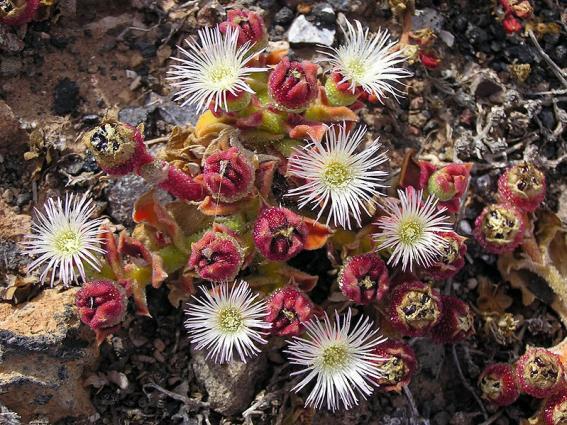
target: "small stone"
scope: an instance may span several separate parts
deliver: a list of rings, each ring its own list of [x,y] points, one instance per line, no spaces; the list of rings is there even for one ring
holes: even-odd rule
[[[60,80],[56,86],[54,92],[53,109],[56,115],[65,115],[70,114],[76,111],[79,104],[79,87],[75,82],[65,77],[64,79]]]
[[[249,406],[254,397],[257,383],[264,379],[267,367],[267,357],[262,353],[257,357],[250,359],[245,363],[238,360],[234,360],[226,364],[218,364],[206,359],[206,351],[192,349],[191,350],[193,372],[197,380],[205,389],[209,396],[208,400],[212,409],[224,415],[229,416],[240,414]]]
[[[486,31],[474,25],[470,25],[466,31],[465,36],[471,44],[475,46],[479,46],[485,43],[488,39],[488,35]]]
[[[459,233],[466,235],[471,235],[472,233],[472,228],[470,224],[467,220],[461,220],[458,225],[459,230],[458,234]]]
[[[293,22],[289,30],[288,39],[291,44],[299,44],[303,43],[308,44],[319,44],[329,46],[333,45],[336,29],[330,29],[318,26],[308,21],[304,15],[299,15]]]
[[[133,226],[132,214],[133,210],[133,201],[138,198],[140,194],[146,192],[150,187],[142,178],[134,175],[128,175],[114,180],[109,189],[108,196],[108,208],[110,217],[117,223],[121,223],[128,227]]]
[[[559,44],[552,52],[552,57],[556,62],[558,66],[562,68],[567,67],[567,46],[564,44]]]
[[[335,24],[336,20],[336,16],[335,12],[332,7],[332,6],[327,3],[318,3],[313,7],[312,14],[316,17],[318,21],[322,23],[332,25],[330,24]]]
[[[31,200],[32,198],[32,194],[28,192],[24,193],[22,193],[17,196],[16,201],[17,206],[21,207],[28,204]]]
[[[274,19],[274,23],[277,24],[281,25],[285,25],[289,23],[293,20],[294,16],[294,12],[289,8],[284,6],[275,14]]]
[[[10,304],[0,304],[0,351],[3,355],[0,359],[0,402],[13,411],[20,415],[26,424],[37,416],[47,417],[51,424],[64,417],[89,416],[95,413],[91,403],[89,391],[83,387],[82,378],[84,372],[94,366],[97,354],[93,336],[89,330],[81,325],[74,306],[75,297],[78,287],[61,292],[57,289],[46,289],[35,298],[28,302],[14,306]]]

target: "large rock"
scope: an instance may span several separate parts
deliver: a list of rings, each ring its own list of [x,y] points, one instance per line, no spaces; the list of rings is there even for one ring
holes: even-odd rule
[[[335,35],[335,29],[331,29],[309,22],[304,15],[299,15],[293,22],[289,30],[288,37],[289,43],[294,44],[319,44],[327,46],[331,46],[333,44]]]
[[[94,344],[94,339],[88,330],[81,326],[74,307],[74,300],[78,287],[63,292],[53,289],[44,290],[34,299],[21,305],[0,304],[0,403],[20,415],[25,423],[35,418],[46,418],[52,423],[64,417],[90,416],[95,412],[90,400],[89,393],[82,385],[82,375],[94,366],[98,351]]]
[[[229,363],[221,365],[206,359],[206,352],[192,349],[192,367],[195,375],[200,384],[205,388],[211,408],[218,412],[227,416],[240,415],[251,403],[256,392],[256,384],[264,379],[267,367],[267,357],[262,353],[257,357],[249,360],[245,363],[235,360]]]

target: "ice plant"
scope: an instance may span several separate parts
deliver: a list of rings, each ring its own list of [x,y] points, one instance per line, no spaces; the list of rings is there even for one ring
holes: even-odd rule
[[[349,83],[348,89],[352,94],[356,93],[357,87],[361,87],[365,92],[379,98],[383,98],[390,94],[396,97],[402,92],[396,87],[402,79],[409,77],[412,74],[400,65],[406,60],[402,49],[394,49],[396,42],[391,40],[388,30],[380,30],[375,34],[370,34],[368,28],[364,29],[359,21],[355,21],[355,27],[348,20],[345,27],[341,25],[346,41],[337,48],[330,47],[320,52],[326,56],[325,60],[329,62],[333,72],[340,74],[343,78],[337,83],[331,83],[337,86],[345,82]]]
[[[521,356],[516,363],[516,373],[519,384],[522,391],[536,398],[545,398],[556,394],[567,389],[567,385],[565,375],[565,369],[559,356],[543,348],[537,348],[529,347],[524,355]]]
[[[389,279],[387,267],[381,257],[374,253],[368,253],[348,258],[339,273],[338,282],[340,289],[344,295],[359,304],[367,304],[376,301],[382,300],[389,287]]]
[[[3,24],[15,26],[22,25],[31,21],[33,18],[40,4],[40,0],[0,0],[0,24]]]
[[[358,404],[358,394],[365,398],[372,394],[374,381],[383,375],[381,369],[375,366],[380,357],[373,353],[373,349],[385,339],[379,337],[377,331],[368,317],[362,316],[351,330],[351,309],[341,318],[336,311],[334,323],[326,313],[322,320],[315,319],[306,324],[307,337],[294,337],[285,351],[291,364],[299,366],[300,370],[293,372],[293,375],[305,375],[293,390],[298,392],[314,380],[313,386],[306,400],[306,405],[319,408],[323,405],[334,412],[342,404],[346,410]]]
[[[232,147],[225,151],[218,151],[207,157],[204,162],[203,171],[203,178],[206,186],[214,198],[216,198],[223,202],[234,202],[244,198],[250,194],[254,186],[255,172],[255,168],[251,161],[242,150],[236,147]]]
[[[393,290],[390,300],[389,319],[392,326],[398,330],[403,336],[424,336],[436,326],[440,321],[442,316],[443,308],[442,298],[438,290],[430,288],[430,286],[418,281],[402,283]]]
[[[227,12],[227,20],[223,22],[219,25],[220,31],[224,34],[228,33],[229,28],[238,34],[238,47],[249,45],[253,47],[253,51],[259,51],[266,47],[268,43],[268,36],[263,19],[261,16],[254,12],[245,10],[238,10],[234,9]]]
[[[303,250],[308,231],[306,224],[302,218],[293,212],[285,208],[271,207],[263,209],[256,220],[254,227],[253,234],[254,243],[259,252],[266,258],[273,261],[286,261],[294,257]]]
[[[453,296],[441,296],[443,308],[440,322],[432,329],[432,336],[434,341],[441,343],[449,343],[451,344],[462,341],[474,334],[474,316],[469,305],[463,301]]]
[[[208,358],[212,358],[217,363],[226,363],[232,361],[236,353],[242,362],[257,355],[260,351],[255,344],[266,344],[264,337],[265,331],[272,326],[264,320],[267,313],[265,301],[257,300],[258,295],[252,293],[248,285],[244,280],[230,285],[226,283],[214,288],[210,291],[201,285],[203,296],[199,298],[193,296],[194,302],[190,303],[185,311],[187,316],[185,326],[189,334],[191,342],[195,345],[197,350],[206,349]]]
[[[482,398],[499,406],[507,406],[515,402],[518,398],[520,393],[513,366],[506,363],[496,363],[488,366],[484,369],[480,376],[478,383],[481,393]]]
[[[247,106],[251,96],[254,92],[247,82],[247,78],[253,73],[266,71],[265,68],[246,66],[256,52],[248,42],[239,47],[238,42],[240,31],[227,26],[224,35],[218,27],[212,28],[205,28],[198,31],[200,44],[187,40],[188,50],[179,47],[182,58],[171,57],[179,64],[174,64],[168,74],[173,87],[177,88],[176,99],[182,101],[183,106],[189,104],[195,105],[198,111],[202,111],[213,102],[215,111],[221,108],[225,111],[240,110]],[[230,103],[228,100],[230,96],[234,97]]]
[[[544,199],[546,190],[546,182],[544,174],[534,166],[526,162],[524,162],[509,168],[500,176],[498,183],[498,192],[503,202],[510,204],[522,211],[531,212],[538,208]]]
[[[124,319],[127,311],[127,298],[125,289],[119,284],[111,281],[103,280],[86,282],[76,295],[76,303],[81,321],[92,329],[95,333],[99,342],[107,335],[115,331]]]
[[[285,56],[272,71],[270,74],[268,82],[268,90],[271,97],[279,108],[296,112],[302,111],[317,97],[318,93],[317,66],[307,61],[299,62],[291,61]]]
[[[476,219],[473,234],[478,243],[489,252],[499,254],[513,251],[523,240],[526,223],[524,214],[514,207],[510,205],[498,204],[493,204],[484,208],[480,215]]]
[[[457,212],[460,208],[461,199],[468,185],[470,174],[471,164],[458,164],[454,163],[441,168],[433,173],[429,178],[427,185],[428,192],[437,197],[440,201],[440,205],[446,207],[449,212]]]
[[[416,356],[414,350],[407,344],[401,341],[389,340],[375,347],[374,353],[382,359],[375,362],[382,375],[376,381],[381,391],[390,392],[400,392],[404,386],[409,384],[417,366]]]
[[[59,198],[55,200],[51,198],[47,201],[44,213],[36,209],[37,218],[32,225],[32,234],[27,236],[24,242],[24,253],[33,256],[38,256],[31,263],[28,270],[30,272],[41,267],[43,268],[39,279],[44,282],[48,274],[51,273],[51,286],[53,286],[57,274],[65,287],[76,281],[79,275],[85,281],[85,264],[98,271],[100,267],[100,261],[97,255],[104,253],[103,249],[99,246],[98,235],[102,219],[90,219],[95,209],[95,205],[86,193],[81,196],[67,194],[64,202]]]
[[[422,191],[417,191],[408,186],[404,191],[398,190],[399,201],[390,199],[385,204],[385,215],[381,216],[376,223],[380,230],[376,235],[380,250],[391,250],[391,255],[387,263],[394,265],[401,264],[403,272],[407,270],[413,271],[414,266],[426,268],[432,265],[443,253],[441,248],[445,242],[440,233],[452,231],[448,218],[445,214],[446,209],[437,207],[438,200],[433,196],[428,196],[426,200],[422,202]]]
[[[548,399],[545,403],[543,410],[543,418],[545,425],[563,425],[567,424],[567,393],[559,394]]]
[[[237,239],[229,233],[213,230],[209,230],[198,241],[192,244],[188,265],[196,271],[201,278],[214,282],[230,281],[234,279],[240,270],[244,260],[244,251]]]
[[[317,220],[328,208],[327,225],[332,220],[334,225],[350,229],[352,216],[360,227],[362,209],[370,216],[368,206],[375,204],[380,189],[385,187],[386,172],[376,169],[387,160],[386,154],[378,152],[381,146],[377,139],[363,150],[357,152],[363,142],[366,130],[363,126],[348,133],[343,125],[328,127],[323,144],[313,138],[311,143],[290,157],[288,167],[288,174],[305,180],[304,184],[290,190],[287,196],[299,196],[299,208],[309,205],[318,210]]]
[[[266,300],[268,313],[266,317],[266,322],[271,323],[271,330],[272,334],[282,336],[295,336],[300,334],[303,330],[307,322],[311,319],[313,311],[313,304],[305,294],[297,288],[293,286],[288,286],[277,290]]]
[[[465,263],[465,257],[467,250],[467,246],[465,243],[466,238],[463,237],[454,232],[440,232],[439,235],[443,238],[444,242],[439,247],[441,254],[432,264],[423,270],[424,274],[436,280],[442,280],[450,278],[457,274],[461,270]]]

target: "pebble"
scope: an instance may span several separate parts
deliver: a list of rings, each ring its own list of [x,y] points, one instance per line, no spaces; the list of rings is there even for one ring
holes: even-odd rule
[[[285,25],[289,23],[293,20],[294,16],[294,12],[289,8],[284,6],[276,13],[273,20],[275,24]]]
[[[53,107],[55,114],[60,115],[66,115],[75,112],[79,104],[79,88],[77,83],[67,78],[64,78],[58,82],[54,90]]]
[[[489,189],[491,185],[491,178],[489,174],[486,174],[481,176],[476,179],[476,185],[480,193],[486,193]]]
[[[319,22],[326,24],[335,24],[336,20],[336,16],[335,12],[330,4],[326,3],[318,3],[313,7],[312,14],[316,17]]]
[[[564,44],[559,44],[552,52],[552,56],[553,58],[556,62],[558,66],[562,68],[567,67],[567,46]]]
[[[22,193],[17,196],[16,201],[17,206],[21,207],[28,204],[31,200],[32,199],[32,195],[31,192],[26,192],[28,193]]]
[[[331,46],[333,44],[336,30],[317,26],[314,24],[308,21],[304,15],[299,15],[293,22],[289,30],[288,37],[288,41],[293,44],[298,44],[302,43],[309,44],[319,44],[327,46]]]
[[[488,36],[486,31],[476,26],[472,25],[465,31],[465,36],[472,45],[477,46],[484,44],[488,40]]]
[[[458,225],[459,231],[459,233],[466,235],[471,235],[472,233],[472,228],[470,224],[467,220],[461,220]]]

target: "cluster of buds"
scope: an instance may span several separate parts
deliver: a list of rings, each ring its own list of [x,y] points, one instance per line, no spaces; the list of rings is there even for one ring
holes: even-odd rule
[[[0,24],[4,24],[14,26],[22,25],[31,21],[40,5],[40,0],[0,0]]]
[[[394,340],[389,340],[374,349],[373,353],[381,358],[375,362],[383,374],[376,379],[381,391],[388,392],[400,392],[404,386],[409,384],[417,366],[417,362],[414,350],[407,344],[403,342]]]
[[[531,5],[529,0],[499,0],[500,4],[504,11],[504,18],[502,22],[504,28],[507,33],[511,34],[519,32],[523,28],[521,20],[529,19],[533,13],[533,8]]]
[[[127,311],[127,294],[125,288],[121,285],[111,281],[103,280],[86,282],[76,295],[76,305],[78,309],[80,320],[95,332],[97,342],[100,344],[105,337],[117,330],[124,319]]]
[[[280,336],[297,336],[304,330],[305,324],[312,318],[314,306],[307,295],[294,286],[287,286],[273,292],[267,300],[268,314],[265,321],[271,324],[271,333]]]
[[[182,200],[191,201],[203,200],[205,193],[205,189],[202,184],[195,181],[192,177],[164,161],[154,158],[147,149],[141,129],[117,121],[109,120],[85,134],[83,140],[92,153],[100,167],[109,175],[118,177],[133,173],[142,177],[150,183],[156,185]]]

